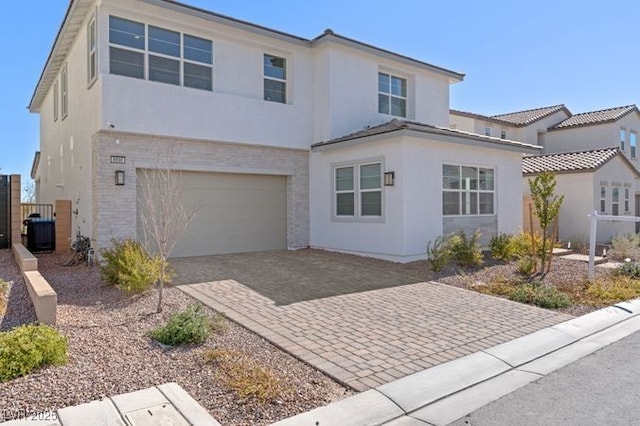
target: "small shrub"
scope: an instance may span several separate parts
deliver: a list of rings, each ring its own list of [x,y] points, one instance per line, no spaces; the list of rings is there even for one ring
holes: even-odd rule
[[[640,249],[638,249],[639,241],[638,236],[628,234],[626,235],[618,235],[611,239],[611,249],[608,253],[608,257],[612,259],[621,261],[627,258],[638,260],[640,259]]]
[[[599,279],[594,282],[587,284],[583,296],[583,303],[591,305],[607,305],[632,299],[640,296],[640,280],[627,276],[618,275]]]
[[[450,261],[452,254],[451,250],[453,245],[458,243],[459,237],[455,235],[445,236],[441,235],[435,239],[432,246],[431,240],[427,245],[427,262],[431,270],[438,272],[442,270]]]
[[[456,234],[458,238],[452,241],[451,248],[452,257],[458,265],[462,267],[479,266],[483,263],[483,256],[478,241],[481,235],[479,231],[474,232],[469,239],[463,230],[459,230]]]
[[[536,265],[536,261],[535,257],[529,255],[525,255],[518,260],[517,269],[518,273],[523,276],[528,277],[534,275]]]
[[[0,333],[0,382],[8,381],[18,377],[24,376],[36,369],[48,365],[63,365],[67,362],[68,339],[51,326],[45,325],[28,324],[13,329],[9,331]]]
[[[618,267],[617,271],[620,275],[624,275],[634,279],[640,279],[640,262],[625,262],[619,267]]]
[[[160,278],[163,262],[159,257],[152,257],[148,255],[142,246],[138,241],[131,239],[113,240],[113,247],[102,251],[102,255],[104,260],[99,267],[102,276],[105,281],[120,288],[129,293],[141,293],[147,290]]]
[[[544,308],[555,309],[564,308],[572,305],[572,299],[567,295],[554,287],[547,287],[542,285],[524,284],[514,288],[508,295],[509,299],[517,302],[530,304]]]
[[[469,287],[483,294],[486,294],[498,296],[508,296],[513,290],[513,285],[508,282],[504,281],[493,281],[483,285],[474,285]]]
[[[517,248],[514,242],[514,236],[504,233],[499,234],[491,237],[489,245],[491,252],[492,257],[499,260],[508,261],[512,260],[517,254]]]
[[[150,331],[148,334],[151,338],[163,344],[171,346],[177,346],[183,344],[196,344],[203,343],[209,337],[211,330],[211,324],[201,304],[192,304],[184,311],[171,315],[166,324]]]
[[[218,367],[218,376],[225,385],[234,390],[237,395],[242,398],[254,397],[261,403],[270,403],[278,399],[291,392],[291,388],[282,380],[278,376],[276,372],[268,367],[262,366],[255,360],[240,352],[231,350],[221,349],[215,349],[205,352],[204,357],[205,362],[215,363]]]

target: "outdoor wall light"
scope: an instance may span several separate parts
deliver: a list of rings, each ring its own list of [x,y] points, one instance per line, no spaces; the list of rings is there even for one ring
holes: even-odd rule
[[[125,172],[122,170],[116,170],[115,173],[115,185],[121,186],[125,185]]]
[[[384,175],[384,185],[387,186],[394,186],[395,180],[395,172],[393,171],[389,171],[391,172],[385,172]]]

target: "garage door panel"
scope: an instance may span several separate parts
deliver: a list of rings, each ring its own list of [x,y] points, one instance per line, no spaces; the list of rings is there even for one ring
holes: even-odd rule
[[[196,206],[200,207],[190,226],[179,240],[171,257],[180,257],[228,253],[286,249],[286,176],[183,172],[182,176],[184,187],[183,203],[187,206]]]

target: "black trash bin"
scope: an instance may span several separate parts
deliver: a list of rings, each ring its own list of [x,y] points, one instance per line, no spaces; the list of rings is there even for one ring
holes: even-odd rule
[[[55,248],[55,224],[54,220],[46,219],[30,218],[25,221],[27,226],[27,249],[32,252],[43,251],[53,251]]]

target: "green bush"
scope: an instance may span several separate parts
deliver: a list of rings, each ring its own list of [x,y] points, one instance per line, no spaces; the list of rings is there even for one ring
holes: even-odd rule
[[[618,273],[622,275],[628,276],[634,279],[640,279],[640,262],[624,262],[618,269]]]
[[[525,255],[518,260],[517,270],[520,275],[527,277],[533,275],[536,265],[536,258],[529,255]]]
[[[102,251],[101,253],[104,260],[99,267],[103,279],[108,283],[116,286],[130,293],[140,293],[146,291],[159,279],[163,263],[159,257],[152,257],[148,255],[142,246],[138,241],[131,239],[113,240],[113,247]]]
[[[483,256],[478,241],[481,235],[479,231],[474,232],[472,236],[469,239],[463,230],[459,230],[455,235],[459,238],[452,240],[451,245],[451,252],[454,260],[460,267],[480,266],[483,262]]]
[[[431,240],[427,245],[427,263],[432,270],[436,272],[441,271],[450,261],[452,254],[451,248],[454,244],[458,244],[459,236],[455,235],[445,236],[441,235],[434,240],[433,247]]]
[[[503,233],[499,234],[491,237],[489,247],[491,251],[492,257],[499,260],[507,261],[511,260],[517,256],[517,247],[514,241],[515,237],[509,234]]]
[[[626,235],[616,235],[611,241],[611,249],[608,253],[608,257],[612,259],[621,261],[627,258],[629,258],[637,260],[640,253],[640,249],[638,249],[639,243],[639,236],[628,234]]]
[[[571,306],[572,302],[571,298],[566,294],[553,287],[547,287],[542,285],[524,284],[514,288],[508,295],[509,299],[517,302],[530,304],[544,308],[555,309]]]
[[[68,339],[64,336],[60,335],[56,329],[47,325],[28,324],[13,329],[9,331],[0,333],[0,382],[5,382],[28,374],[37,368],[49,365],[63,365],[67,362]]]
[[[201,304],[193,304],[188,306],[186,310],[172,315],[169,319],[166,324],[150,331],[148,334],[152,339],[169,346],[177,346],[183,344],[192,344],[203,343],[209,337],[211,330],[211,323]]]

